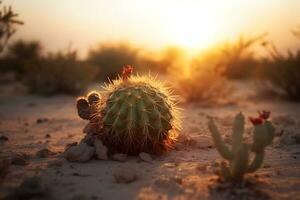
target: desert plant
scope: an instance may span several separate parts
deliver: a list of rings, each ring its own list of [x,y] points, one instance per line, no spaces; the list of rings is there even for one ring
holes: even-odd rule
[[[256,171],[261,165],[263,161],[265,148],[266,146],[270,145],[273,140],[274,136],[274,128],[271,122],[267,120],[271,112],[263,111],[259,113],[259,118],[250,118],[250,119],[254,126],[253,137],[253,144],[247,144],[243,142],[243,137],[244,131],[245,121],[244,117],[242,113],[237,114],[234,120],[232,136],[232,147],[233,148],[229,149],[223,140],[217,127],[212,119],[208,122],[208,126],[212,136],[215,145],[220,155],[225,159],[229,161],[229,167],[224,163],[222,163],[221,168],[221,176],[227,181],[232,181],[241,180],[246,173],[250,173]],[[255,157],[249,165],[250,155],[251,150],[255,155]]]
[[[12,71],[16,72],[19,77],[23,74],[24,65],[26,65],[26,63],[31,62],[31,63],[36,62],[41,58],[42,54],[42,47],[41,43],[37,41],[32,41],[18,40],[8,45],[6,53],[5,51],[5,56],[0,59],[0,65],[1,71]]]
[[[218,59],[219,61],[217,67],[222,69],[224,76],[225,76],[231,79],[245,79],[252,78],[256,69],[258,65],[258,62],[254,55],[253,49],[255,45],[261,42],[266,37],[266,32],[256,37],[246,38],[242,36],[235,42],[227,43],[221,46],[220,49],[221,54]]]
[[[170,71],[172,82],[177,93],[183,97],[186,102],[201,102],[207,104],[213,104],[226,103],[229,99],[223,98],[228,96],[233,93],[234,89],[230,83],[228,82],[227,78],[223,76],[221,72],[216,69],[218,62],[218,55],[213,51],[203,52],[200,56],[198,56],[190,62],[185,62],[186,66],[181,64],[177,69],[173,67],[173,71]]]
[[[59,93],[73,94],[81,91],[86,88],[88,84],[92,81],[95,75],[96,70],[91,66],[77,59],[76,51],[69,51],[71,52],[63,53],[59,52],[55,54],[49,54],[49,55],[40,57],[39,59],[28,62],[24,65],[24,82],[29,88],[31,92],[43,95],[51,95]]]
[[[179,115],[175,97],[170,94],[169,90],[156,80],[149,76],[141,76],[137,75],[131,76],[132,68],[128,66],[123,69],[122,76],[104,86],[105,91],[100,94],[93,92],[88,95],[87,99],[84,97],[79,98],[77,102],[78,113],[81,118],[90,120],[96,130],[91,131],[96,132],[103,143],[108,148],[110,152],[117,152],[135,155],[143,151],[146,152],[159,154],[171,147],[177,136],[177,131],[180,127]]]
[[[292,100],[300,101],[300,48],[294,53],[288,50],[287,55],[280,52],[272,42],[265,44],[265,46],[271,57],[266,59],[262,62],[259,74],[260,74],[262,81],[268,80],[266,81],[271,84],[271,89],[278,93],[284,93],[285,96]],[[300,39],[299,34],[300,36],[300,27],[299,30],[294,31],[293,33],[296,37]]]
[[[98,78],[103,79],[101,80],[113,79],[117,77],[119,72],[119,67],[125,65],[129,64],[133,65],[137,63],[138,50],[130,45],[126,43],[121,43],[119,44],[104,44],[95,49],[90,50],[90,51],[87,58],[87,62],[94,66],[98,68]]]
[[[24,23],[16,18],[19,16],[14,12],[13,11],[11,6],[8,7],[4,6],[1,8],[0,9],[0,52],[2,52],[7,44],[8,41],[16,31],[15,25],[21,25]],[[2,3],[0,0],[0,4]]]

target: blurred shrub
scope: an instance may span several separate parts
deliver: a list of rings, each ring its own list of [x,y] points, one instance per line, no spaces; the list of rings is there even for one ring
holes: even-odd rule
[[[120,44],[108,44],[100,45],[98,48],[90,50],[90,51],[88,55],[87,62],[94,66],[98,68],[98,78],[102,80],[106,80],[107,78],[114,79],[118,74],[123,66],[128,64],[129,65],[137,66],[138,58],[138,49],[133,47],[130,45],[126,43],[122,43]]]
[[[286,55],[282,53],[281,54],[273,43],[270,43],[265,46],[270,54],[270,58],[266,59],[262,61],[262,65],[259,74],[263,81],[267,81],[272,85],[271,89],[277,93],[281,93],[283,92],[286,96],[292,100],[300,101],[300,47],[295,53],[288,51]],[[300,39],[300,27],[298,31],[293,32],[294,35]]]
[[[245,38],[241,36],[236,42],[224,44],[220,49],[222,55],[218,59],[220,60],[218,64],[218,68],[223,68],[221,69],[225,76],[231,79],[247,79],[252,78],[257,67],[259,62],[255,58],[253,49],[255,45],[262,41],[265,38],[266,34],[261,35],[256,37],[250,38]]]
[[[88,84],[92,81],[95,75],[96,71],[94,68],[84,62],[78,60],[76,55],[76,51],[69,51],[71,52],[63,53],[59,52],[55,54],[49,54],[46,56],[41,57],[37,60],[32,60],[24,65],[24,82],[29,88],[31,92],[43,95],[51,95],[59,93],[73,94],[81,91],[86,88]]]
[[[177,67],[180,62],[184,59],[185,54],[184,50],[178,47],[172,46],[166,48],[159,52],[151,52],[147,51],[143,54],[139,54],[138,62],[139,70],[148,72],[149,70],[152,72],[157,72],[163,74],[167,73],[170,70],[172,70]]]
[[[1,71],[12,71],[16,72],[19,77],[23,72],[23,67],[27,62],[31,62],[32,63],[38,60],[39,60],[42,55],[42,45],[37,41],[29,41],[20,40],[16,41],[10,45],[9,46],[6,52],[5,56],[0,59],[0,65]]]
[[[229,84],[227,80],[220,72],[216,67],[218,62],[217,54],[212,52],[208,52],[202,54],[195,59],[191,62],[189,68],[188,66],[182,67],[183,71],[177,70],[173,71],[173,77],[176,78],[172,81],[175,85],[175,90],[188,102],[194,102],[211,103],[217,104],[226,103],[230,100],[225,98],[229,96],[233,93],[233,87]],[[188,70],[188,72],[184,71]]]

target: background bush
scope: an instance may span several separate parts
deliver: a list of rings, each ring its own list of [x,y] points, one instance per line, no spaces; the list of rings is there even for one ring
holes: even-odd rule
[[[299,101],[300,99],[300,48],[294,53],[288,50],[287,54],[280,53],[273,43],[268,43],[270,44],[266,44],[266,48],[270,55],[270,57],[265,59],[261,62],[261,68],[259,73],[261,81],[263,82],[267,81],[268,85],[272,86],[268,88],[278,93],[284,93],[289,99]],[[294,31],[293,34],[300,39],[300,27],[299,30]]]
[[[20,77],[23,73],[23,66],[27,64],[25,63],[32,62],[30,63],[36,62],[39,60],[42,55],[42,45],[37,41],[31,41],[17,40],[8,46],[4,56],[0,59],[0,67],[2,72],[11,71],[16,72],[16,73],[19,79]]]
[[[127,65],[131,65],[136,66],[138,61],[138,49],[133,47],[130,45],[126,43],[121,43],[119,44],[108,44],[100,45],[98,48],[90,50],[90,51],[87,58],[87,62],[94,66],[98,68],[98,71],[97,78],[101,80],[107,80],[107,78],[114,79],[120,72],[122,68],[122,66]]]
[[[203,53],[192,61],[191,60],[190,66],[185,66],[188,68],[188,72],[184,72],[179,70],[175,70],[172,72],[174,80],[172,81],[175,86],[175,91],[183,97],[186,102],[193,102],[216,103],[225,103],[229,99],[225,97],[230,96],[233,92],[233,88],[231,84],[226,80],[228,79],[221,74],[217,67],[218,61],[218,54],[213,52],[207,51],[209,52]]]
[[[221,72],[222,71],[224,75],[230,79],[239,80],[243,80],[253,78],[259,64],[258,60],[255,57],[255,49],[253,49],[265,39],[266,33],[256,37],[250,38],[246,38],[242,36],[238,40],[234,42],[227,43],[218,48],[221,53],[217,59],[219,60],[217,66]]]
[[[41,57],[37,60],[32,60],[31,62],[27,62],[24,66],[24,82],[29,88],[31,92],[43,95],[51,95],[59,93],[71,94],[75,94],[80,92],[86,88],[88,84],[92,81],[96,73],[96,69],[92,67],[84,62],[77,59],[76,51],[69,51],[71,52],[63,53],[59,52],[54,54],[49,54],[46,56]]]

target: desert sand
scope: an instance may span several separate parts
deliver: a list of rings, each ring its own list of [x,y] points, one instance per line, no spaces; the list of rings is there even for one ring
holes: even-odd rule
[[[20,92],[8,92],[1,88],[0,97],[0,136],[6,136],[1,138],[0,149],[1,159],[19,156],[22,161],[17,161],[10,166],[6,176],[0,186],[0,200],[13,191],[28,177],[39,176],[44,189],[45,196],[37,199],[56,199],[60,200],[77,199],[173,199],[294,199],[300,199],[300,104],[279,100],[251,100],[244,98],[233,104],[215,106],[201,105],[196,103],[182,104],[183,127],[175,149],[161,156],[151,156],[152,160],[146,162],[139,157],[127,157],[125,161],[93,159],[85,163],[75,163],[64,160],[62,153],[68,144],[80,141],[84,136],[83,129],[87,122],[78,117],[75,106],[75,97],[69,96],[41,97]],[[230,134],[232,121],[235,114],[241,111],[247,116],[255,115],[257,111],[262,109],[270,110],[276,130],[276,137],[273,144],[267,148],[266,158],[262,168],[248,177],[249,183],[235,186],[218,183],[215,172],[221,159],[213,145],[207,127],[208,116],[215,117],[225,137]],[[117,172],[135,176],[130,183],[117,183],[115,176]],[[247,122],[247,136],[251,136],[251,123]]]

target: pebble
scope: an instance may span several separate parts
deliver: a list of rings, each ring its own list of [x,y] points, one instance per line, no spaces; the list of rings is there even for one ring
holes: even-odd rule
[[[7,136],[0,136],[0,141],[8,141],[9,140]]]
[[[136,179],[137,181],[138,176],[134,169],[130,169],[126,168],[127,169],[122,168],[124,169],[119,169],[115,171],[113,175],[114,175],[115,181],[118,183],[123,183],[127,184],[135,181]]]
[[[45,122],[49,121],[48,118],[38,118],[36,121],[37,124],[45,123]]]
[[[97,139],[96,139],[94,143],[96,154],[98,159],[102,160],[106,160],[108,159],[107,150],[106,146],[104,146],[101,140]]]
[[[153,159],[152,159],[151,155],[147,154],[149,153],[141,152],[139,155],[139,156],[141,159],[142,160],[146,162],[152,162]]]
[[[87,143],[82,143],[76,146],[72,146],[67,149],[64,153],[64,157],[69,161],[74,162],[86,162],[90,160],[94,154],[95,152],[95,148],[86,144]]]

